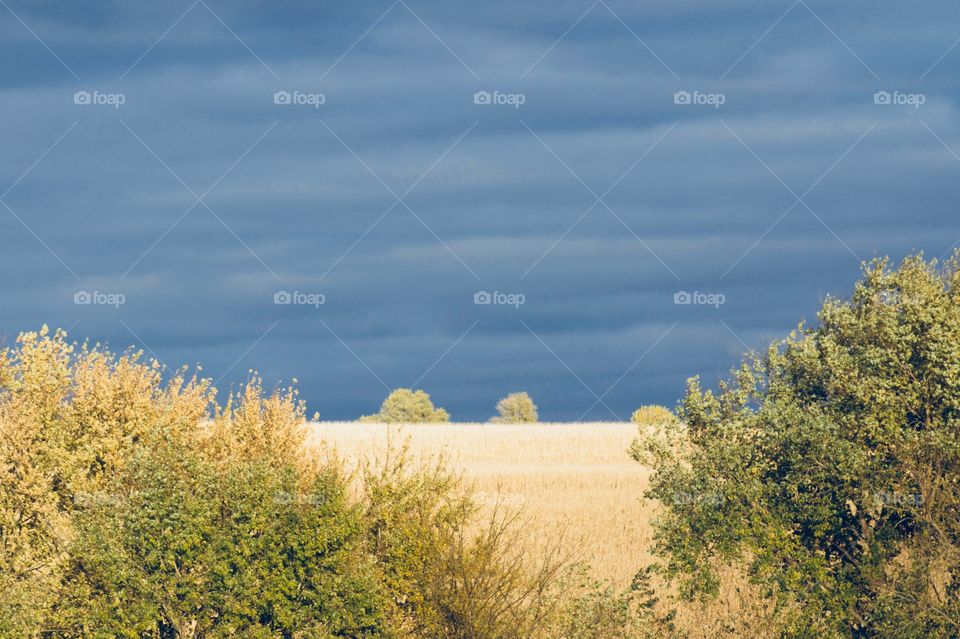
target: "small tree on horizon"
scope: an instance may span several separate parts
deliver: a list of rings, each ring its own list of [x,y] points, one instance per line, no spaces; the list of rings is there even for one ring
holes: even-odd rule
[[[672,411],[665,407],[660,405],[651,404],[642,406],[633,412],[631,419],[632,422],[639,425],[658,425],[669,424],[676,421],[676,417]]]
[[[537,407],[527,392],[517,392],[510,394],[499,401],[496,407],[499,415],[489,421],[496,423],[534,423],[538,422],[538,418]]]
[[[405,388],[399,388],[391,392],[382,404],[378,413],[361,417],[359,421],[364,422],[407,423],[443,423],[451,421],[448,412],[442,408],[435,408],[429,395],[420,389],[415,391]]]

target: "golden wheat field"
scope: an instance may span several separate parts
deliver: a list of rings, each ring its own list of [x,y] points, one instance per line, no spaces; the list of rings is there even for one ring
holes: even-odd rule
[[[412,455],[421,460],[443,456],[451,467],[461,471],[483,502],[491,506],[499,502],[509,508],[519,508],[537,536],[545,541],[559,540],[563,551],[589,564],[593,574],[625,586],[639,567],[649,563],[650,524],[653,506],[642,499],[650,470],[633,461],[626,452],[638,428],[631,423],[555,423],[521,424],[466,423],[392,425],[349,422],[311,422],[308,443],[339,455],[349,464],[382,456],[389,447],[408,441]]]

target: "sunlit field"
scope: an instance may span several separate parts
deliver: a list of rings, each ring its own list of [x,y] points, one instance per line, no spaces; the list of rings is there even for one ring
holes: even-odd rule
[[[652,506],[642,500],[649,471],[632,460],[626,452],[638,428],[630,423],[549,423],[525,424],[459,423],[394,425],[347,422],[310,423],[309,443],[340,455],[350,464],[385,454],[388,446],[409,442],[411,453],[421,459],[442,455],[476,487],[478,496],[489,506],[499,502],[510,508],[518,508],[545,541],[560,538],[563,550],[590,564],[595,576],[607,578],[624,587],[639,567],[648,563]]]

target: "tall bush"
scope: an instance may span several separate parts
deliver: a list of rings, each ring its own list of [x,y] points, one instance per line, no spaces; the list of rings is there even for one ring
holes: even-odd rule
[[[158,363],[141,361],[138,353],[113,354],[101,347],[69,344],[64,333],[44,330],[21,335],[15,347],[0,352],[0,595],[0,637],[190,637],[194,639],[233,636],[377,636],[385,632],[386,594],[367,541],[358,506],[347,499],[346,482],[335,466],[318,466],[303,450],[304,407],[291,390],[265,395],[256,377],[223,407],[217,406],[211,383],[177,370],[164,381]]]
[[[221,406],[210,382],[184,370],[167,373],[135,351],[116,355],[100,346],[68,344],[65,333],[44,330],[21,335],[14,347],[0,351],[0,637],[36,639],[103,637],[162,639],[386,637],[429,639],[553,639],[595,636],[637,636],[633,630],[651,628],[631,596],[584,584],[571,599],[560,576],[565,568],[553,545],[547,556],[535,556],[516,513],[482,511],[466,486],[442,464],[423,466],[402,455],[364,473],[357,492],[336,460],[321,462],[305,445],[305,407],[291,388],[266,393],[255,375]],[[414,416],[447,419],[424,395],[407,391],[415,400]],[[411,422],[411,415],[388,404],[386,413]]]
[[[96,494],[76,519],[76,539],[69,545],[60,594],[52,615],[53,626],[65,629],[61,636],[139,636],[213,637],[241,636],[267,639],[279,636],[326,637],[334,636],[379,637],[384,631],[384,594],[373,565],[365,556],[365,537],[358,511],[347,503],[344,482],[334,474],[318,474],[302,487],[295,468],[233,459],[221,464],[211,463],[195,452],[175,446],[139,452],[112,492]]]
[[[21,334],[15,346],[0,352],[0,589],[0,636],[31,637],[43,627],[50,609],[60,594],[60,579],[69,555],[68,546],[75,534],[74,516],[89,503],[88,497],[104,491],[126,467],[131,449],[169,437],[185,437],[196,432],[213,399],[210,383],[175,371],[165,385],[161,384],[159,365],[141,363],[137,352],[116,356],[101,348],[69,344],[63,331],[51,334],[45,326],[40,331]]]
[[[960,635],[960,278],[957,255],[942,268],[915,255],[894,270],[886,259],[869,263],[850,300],[828,299],[820,310],[816,327],[801,325],[785,341],[773,345],[762,355],[749,356],[717,393],[702,390],[697,379],[691,379],[681,413],[682,423],[668,424],[634,443],[634,457],[656,467],[649,494],[665,505],[656,536],[669,573],[678,577],[689,595],[716,591],[716,564],[728,561],[743,561],[751,575],[781,601],[794,600],[799,613],[783,634],[798,637],[948,637]]]

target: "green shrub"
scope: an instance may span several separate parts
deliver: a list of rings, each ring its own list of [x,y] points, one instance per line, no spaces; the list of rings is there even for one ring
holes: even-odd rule
[[[675,611],[663,612],[651,582],[653,566],[638,572],[628,588],[618,589],[608,582],[594,580],[589,575],[589,567],[583,564],[573,564],[561,579],[561,587],[566,594],[551,625],[550,636],[565,639],[671,639],[685,636],[674,625]]]
[[[499,423],[534,423],[538,421],[537,407],[530,396],[525,392],[512,393],[499,401],[496,407],[498,415],[489,421]]]
[[[198,639],[232,636],[258,637],[378,636],[386,632],[387,597],[356,505],[347,498],[346,484],[335,466],[320,467],[303,449],[304,408],[293,390],[265,396],[256,377],[223,407],[217,407],[211,382],[176,372],[162,383],[159,364],[140,362],[138,352],[116,356],[101,348],[67,344],[64,333],[44,330],[21,335],[15,348],[0,351],[0,573],[0,637],[191,637]]]
[[[359,491],[352,490],[338,462],[322,462],[305,445],[305,408],[294,390],[277,390],[267,396],[256,375],[220,407],[211,382],[181,370],[164,377],[158,363],[140,361],[140,353],[113,354],[98,346],[68,344],[64,333],[44,330],[21,335],[16,346],[0,353],[0,637],[39,639],[102,637],[161,639],[392,637],[407,639],[544,639],[635,636],[634,596],[588,587],[571,599],[560,577],[564,565],[548,542],[546,555],[536,557],[528,540],[534,536],[514,514],[482,512],[466,487],[440,463],[433,467],[412,466],[405,454],[366,471]],[[435,421],[448,416],[431,405],[425,393],[391,393],[382,410],[390,421]]]
[[[800,615],[782,634],[797,637],[960,637],[960,278],[957,254],[943,269],[914,256],[893,270],[885,259],[868,264],[849,301],[828,298],[819,313],[817,327],[800,326],[785,341],[772,345],[764,355],[749,356],[717,393],[701,390],[698,379],[691,379],[680,417],[684,425],[671,424],[634,442],[633,456],[655,467],[649,494],[665,506],[657,531],[658,551],[665,556],[667,573],[678,577],[687,595],[716,592],[717,581],[713,566],[722,561],[745,561],[749,574],[781,600],[794,598]]]
[[[379,412],[373,415],[361,417],[360,421],[367,422],[400,423],[443,423],[449,421],[449,415],[443,408],[435,408],[428,394],[421,390],[413,391],[409,389],[401,388],[391,392],[382,404]]]
[[[67,547],[75,532],[74,518],[92,499],[109,488],[126,466],[134,443],[148,444],[164,437],[189,438],[196,434],[211,404],[213,392],[209,382],[186,377],[183,371],[175,372],[162,386],[159,365],[139,363],[139,353],[114,355],[100,348],[69,344],[63,331],[52,334],[44,326],[40,331],[20,334],[14,347],[0,351],[0,581],[0,636],[33,637],[45,625],[47,616],[60,595],[60,581],[69,557]]]
[[[546,625],[562,601],[557,582],[563,565],[553,547],[536,557],[526,540],[528,532],[515,515],[496,511],[483,515],[459,477],[446,469],[442,461],[433,466],[413,465],[405,446],[395,457],[391,451],[380,465],[367,467],[363,480],[370,538],[374,540],[374,552],[393,600],[397,603],[397,627],[409,629],[418,639],[508,639],[553,638]]]
[[[276,467],[264,462],[229,461],[217,465],[182,447],[143,450],[133,460],[112,492],[99,494],[77,518],[77,536],[68,549],[61,596],[54,608],[54,626],[65,629],[62,637],[125,636],[132,631],[163,637],[277,637],[380,636],[384,629],[385,599],[372,563],[365,554],[365,533],[357,510],[347,503],[344,482],[334,473],[319,474],[301,488],[295,467]]]
[[[632,413],[631,421],[636,424],[641,425],[659,425],[668,424],[676,421],[676,416],[668,408],[658,405],[644,405]]]

